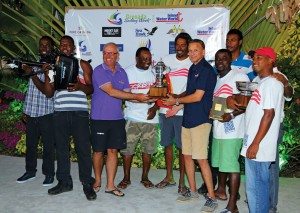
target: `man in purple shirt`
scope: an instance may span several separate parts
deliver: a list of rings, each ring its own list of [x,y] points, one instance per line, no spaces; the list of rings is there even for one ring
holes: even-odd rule
[[[124,196],[124,193],[122,192],[115,186],[114,181],[117,170],[117,158],[118,150],[126,148],[126,139],[125,122],[122,110],[122,100],[136,100],[142,102],[149,100],[148,96],[144,94],[134,94],[130,92],[130,88],[127,76],[124,69],[118,64],[119,55],[118,46],[114,43],[107,43],[103,49],[103,63],[94,69],[92,78],[94,90],[92,97],[91,108],[91,126],[93,155],[93,163],[95,176],[94,191],[99,192],[101,185],[101,176],[103,164],[103,157],[105,152],[107,152],[106,165],[107,182],[105,192],[117,196]]]

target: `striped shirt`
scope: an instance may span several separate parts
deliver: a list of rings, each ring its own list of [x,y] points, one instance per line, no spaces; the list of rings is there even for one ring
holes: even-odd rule
[[[54,109],[54,107],[53,98],[47,98],[34,84],[31,77],[29,81],[27,93],[25,98],[23,112],[27,115],[31,117],[38,117],[53,113]],[[39,74],[37,75],[40,80],[44,82],[44,74]],[[34,68],[35,72],[40,68]]]
[[[54,97],[54,110],[57,111],[88,111],[88,106],[86,94],[82,91],[78,91],[70,92],[66,90],[59,90],[61,91],[56,91]],[[83,71],[80,67],[78,77],[84,81],[83,75]]]
[[[232,61],[231,66],[232,69],[234,70],[238,70],[246,74],[250,80],[251,81],[258,75],[253,71],[252,64],[253,62],[250,58],[249,60],[249,56],[242,52],[240,52],[240,54],[238,58]]]

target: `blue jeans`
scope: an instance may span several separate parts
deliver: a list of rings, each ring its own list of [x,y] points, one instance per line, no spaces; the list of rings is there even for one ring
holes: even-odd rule
[[[270,170],[269,172],[271,162],[259,162],[246,158],[245,159],[245,163],[246,185],[246,193],[248,201],[249,212],[252,213],[268,213],[269,211],[269,206],[270,202],[269,197],[269,192]]]
[[[278,197],[279,183],[279,170],[280,172],[279,165],[279,156],[278,147],[281,142],[282,142],[284,130],[283,131],[283,126],[282,122],[280,126],[279,133],[277,143],[277,148],[276,161],[271,163],[270,170],[270,181],[269,190],[270,196],[269,194],[270,202],[270,212],[275,213],[277,212]]]

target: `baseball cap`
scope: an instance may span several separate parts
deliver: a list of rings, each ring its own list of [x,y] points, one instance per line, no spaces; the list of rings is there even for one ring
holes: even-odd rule
[[[275,62],[276,60],[276,53],[273,48],[269,47],[263,47],[256,49],[255,52],[257,55],[265,56],[270,58],[274,60]]]

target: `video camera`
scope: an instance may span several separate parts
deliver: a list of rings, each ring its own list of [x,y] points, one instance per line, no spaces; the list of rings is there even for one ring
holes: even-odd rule
[[[52,71],[50,69],[49,73],[52,72],[54,77],[54,86],[56,90],[60,90],[67,89],[68,85],[71,83],[75,83],[77,80],[77,78],[79,70],[79,64],[78,59],[73,56],[68,56],[61,54],[54,57],[53,56],[41,57],[41,62],[28,61],[24,60],[16,59],[9,61],[9,65],[12,69],[16,70],[18,75],[25,77],[26,76],[32,76],[40,73],[44,73],[45,72],[41,69],[40,69],[29,74],[24,74],[24,70],[22,68],[22,64],[25,64],[32,67],[40,67],[40,68],[46,63],[50,64]]]

